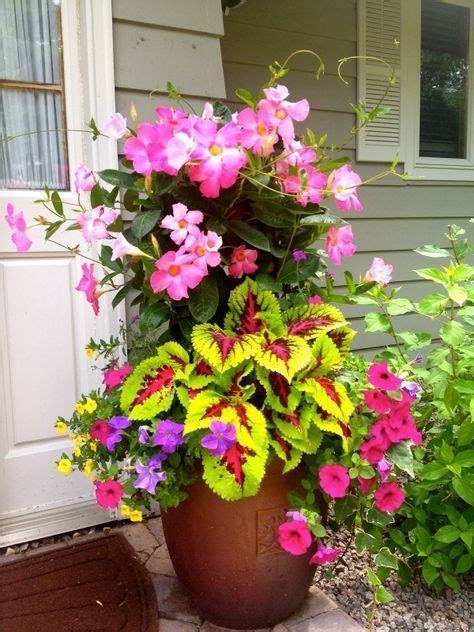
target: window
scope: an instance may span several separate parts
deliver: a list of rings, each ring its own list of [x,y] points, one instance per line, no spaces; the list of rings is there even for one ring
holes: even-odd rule
[[[357,136],[357,156],[359,160],[387,162],[392,159],[397,153],[407,172],[416,178],[420,176],[428,180],[449,180],[470,181],[474,180],[474,0],[358,0],[358,54],[367,57],[358,62],[358,97],[369,105],[377,102],[377,94],[384,94],[387,84],[387,71],[373,57],[385,59],[394,68],[396,81],[389,91],[384,103],[391,108],[389,114],[372,122]]]
[[[0,127],[2,134],[0,161],[0,189],[42,189],[45,185],[59,189],[66,189],[68,185],[66,134],[66,118],[62,67],[61,20],[58,0],[0,0]],[[6,143],[6,137],[39,130],[53,130],[30,135],[24,135]]]

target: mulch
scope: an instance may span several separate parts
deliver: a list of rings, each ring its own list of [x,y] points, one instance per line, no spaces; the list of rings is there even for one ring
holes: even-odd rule
[[[52,632],[59,630],[66,632],[158,632],[158,611],[155,593],[150,576],[136,557],[136,553],[123,536],[116,533],[78,543],[63,545],[53,550],[22,556],[18,559],[0,564],[0,632]]]

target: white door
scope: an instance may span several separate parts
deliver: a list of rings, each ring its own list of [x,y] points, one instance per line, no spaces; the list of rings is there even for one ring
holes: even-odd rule
[[[67,478],[57,472],[54,462],[60,453],[69,448],[69,439],[57,434],[53,426],[58,415],[69,417],[81,393],[97,385],[98,377],[91,372],[85,348],[91,336],[106,338],[117,332],[120,314],[113,312],[107,300],[101,299],[100,317],[95,318],[82,293],[73,290],[80,277],[81,260],[58,246],[44,242],[42,230],[32,231],[33,245],[27,254],[17,254],[3,218],[7,200],[24,212],[29,225],[42,210],[32,202],[42,194],[31,189],[43,182],[64,189],[63,199],[72,200],[71,186],[73,171],[80,161],[94,168],[115,166],[116,146],[105,140],[93,147],[88,136],[70,132],[44,134],[41,141],[17,140],[2,146],[3,162],[0,166],[0,397],[0,546],[87,526],[108,518],[94,503],[90,483],[79,472]],[[110,0],[64,0],[60,14],[54,1],[0,0],[0,41],[4,42],[5,65],[0,77],[0,130],[3,135],[61,126],[66,118],[68,128],[82,128],[92,114],[101,120],[114,111],[111,21]],[[78,233],[69,232],[69,246],[78,243]],[[94,41],[100,42],[100,51],[94,51]],[[61,29],[63,44],[61,57]]]

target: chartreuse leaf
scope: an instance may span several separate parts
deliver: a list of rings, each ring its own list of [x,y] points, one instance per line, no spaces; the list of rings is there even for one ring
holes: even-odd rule
[[[175,391],[175,370],[158,356],[147,359],[137,366],[124,383],[120,402],[123,410],[131,420],[142,420],[151,419],[161,412],[168,410],[172,403]]]
[[[347,324],[345,319],[341,312],[336,308],[326,305],[302,305],[284,311],[282,315],[287,328],[287,334],[301,337],[307,340],[312,340],[318,337],[322,333],[327,333],[342,326]]]
[[[421,313],[426,314],[441,314],[444,310],[448,302],[448,298],[446,295],[439,293],[431,293],[422,298],[418,304],[418,308]]]
[[[389,603],[389,602],[393,601],[394,597],[387,589],[382,586],[378,586],[376,589],[375,594],[375,599],[376,603],[383,604]]]
[[[256,372],[258,380],[265,390],[266,394],[265,405],[269,405],[274,410],[280,412],[292,412],[299,404],[302,398],[302,394],[283,376],[277,372],[269,371],[257,365]]]
[[[225,371],[254,356],[259,348],[259,341],[257,337],[252,335],[246,335],[240,336],[230,331],[222,329],[216,325],[206,324],[194,326],[192,333],[191,340],[195,351],[200,355],[208,362],[210,366],[218,371]]]
[[[296,384],[296,388],[303,391],[313,399],[317,406],[331,416],[342,422],[347,424],[354,410],[353,404],[352,404],[343,385],[324,377],[304,377]]]
[[[449,257],[450,255],[449,251],[443,248],[441,248],[435,245],[426,245],[415,249],[415,252],[419,254],[424,256],[436,258],[440,258]]]
[[[312,348],[311,348],[313,360],[311,364],[310,373],[313,376],[326,375],[328,371],[341,365],[342,360],[341,355],[339,352],[337,345],[327,334],[323,333],[314,341]]]
[[[386,315],[374,312],[366,315],[365,318],[366,331],[371,332],[375,332],[380,331],[386,333],[390,331],[391,329],[390,321]]]
[[[303,455],[302,451],[297,449],[282,437],[275,433],[270,439],[270,444],[273,448],[276,454],[284,463],[283,473],[286,473],[298,466],[301,461]]]
[[[225,318],[224,327],[239,334],[253,334],[262,330],[264,326],[277,335],[284,333],[283,323],[282,323],[280,306],[277,299],[273,293],[267,290],[261,290],[256,282],[250,279],[248,279],[231,292],[228,303],[229,310]]]
[[[263,340],[255,354],[254,359],[257,364],[267,369],[278,373],[284,376],[287,380],[291,382],[296,374],[306,367],[312,358],[311,349],[304,339],[294,336],[283,336]]]

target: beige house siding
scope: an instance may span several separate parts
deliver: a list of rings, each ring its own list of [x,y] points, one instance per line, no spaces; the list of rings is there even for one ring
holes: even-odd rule
[[[171,81],[196,109],[200,110],[206,100],[225,97],[225,90],[219,41],[223,33],[222,11],[219,0],[128,0],[113,0],[113,27],[117,110],[123,113],[129,112],[132,101],[136,107],[140,120],[153,120],[155,106],[169,102],[164,95],[167,81]]]
[[[229,102],[236,104],[234,93],[237,87],[246,87],[254,92],[268,77],[267,66],[275,60],[283,62],[290,52],[300,49],[310,49],[319,53],[325,61],[326,73],[320,81],[315,80],[315,60],[308,55],[295,57],[291,62],[292,72],[284,79],[290,89],[292,100],[308,97],[312,107],[307,124],[318,134],[329,133],[329,143],[342,143],[356,121],[349,104],[357,102],[356,67],[354,63],[345,64],[344,74],[350,85],[346,85],[337,77],[337,59],[357,54],[356,0],[263,0],[248,0],[243,6],[230,12],[224,19],[225,34],[221,42],[226,89]],[[405,296],[417,299],[429,287],[413,273],[413,269],[431,265],[433,261],[413,253],[412,249],[421,244],[441,242],[446,224],[450,222],[465,226],[474,209],[474,183],[418,182],[409,184],[390,177],[378,184],[368,186],[361,191],[360,197],[365,207],[360,215],[349,214],[359,252],[350,262],[350,268],[357,275],[365,272],[374,256],[380,256],[395,266],[394,281],[404,285]],[[391,340],[387,336],[361,333],[356,340],[356,347],[369,351]],[[355,168],[363,178],[377,171],[382,171],[387,165],[371,163],[356,163]],[[356,329],[363,330],[362,307],[350,307],[346,311]],[[399,320],[400,326],[409,331],[420,324],[412,317],[401,316]],[[352,137],[343,153],[355,158],[355,143]],[[337,272],[336,281],[341,282],[343,273]]]

